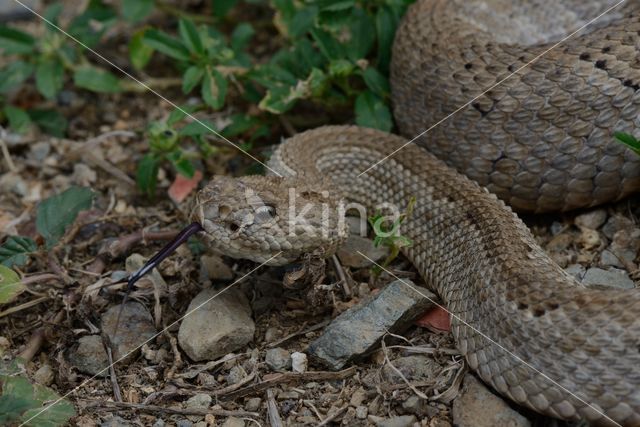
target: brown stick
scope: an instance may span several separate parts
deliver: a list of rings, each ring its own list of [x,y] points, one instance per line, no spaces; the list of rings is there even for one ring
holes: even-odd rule
[[[135,410],[150,413],[159,413],[185,415],[193,415],[204,416],[210,414],[215,416],[240,417],[246,417],[257,418],[261,415],[255,412],[243,411],[233,411],[221,409],[199,409],[195,408],[183,409],[172,408],[155,405],[148,405],[124,402],[117,402],[103,401],[99,402],[91,401],[84,401],[88,403],[86,409],[93,409],[97,408],[109,411],[121,410]]]

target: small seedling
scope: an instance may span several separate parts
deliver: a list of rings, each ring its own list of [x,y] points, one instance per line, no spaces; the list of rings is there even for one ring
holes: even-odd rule
[[[615,132],[614,135],[617,140],[632,149],[636,154],[640,155],[640,141],[633,136],[633,135],[622,132]]]

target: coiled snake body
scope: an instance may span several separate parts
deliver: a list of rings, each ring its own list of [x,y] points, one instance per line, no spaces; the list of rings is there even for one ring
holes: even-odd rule
[[[614,11],[605,24],[568,40],[428,133],[417,142],[442,158],[443,162],[414,143],[406,146],[403,137],[355,127],[325,127],[299,134],[282,144],[271,159],[271,166],[288,177],[215,178],[199,195],[195,218],[203,224],[212,246],[234,256],[263,261],[278,253],[274,265],[291,261],[319,246],[332,248],[342,240],[337,231],[324,234],[294,227],[293,233],[282,233],[290,203],[286,189],[295,185],[301,195],[295,206],[309,203],[317,207],[304,214],[313,226],[320,224],[322,203],[333,207],[341,195],[371,208],[386,202],[403,208],[415,197],[415,209],[400,231],[414,242],[405,252],[431,288],[438,293],[452,314],[452,329],[457,345],[474,371],[496,391],[529,408],[562,419],[585,419],[611,425],[640,426],[640,293],[636,290],[585,289],[553,262],[535,242],[526,226],[494,193],[518,210],[541,211],[588,206],[620,198],[640,187],[640,164],[633,153],[610,139],[614,130],[634,131],[640,119],[640,61],[638,57],[640,22],[637,3]],[[599,2],[588,2],[424,0],[410,8],[395,41],[392,77],[395,118],[404,135],[413,137],[528,61],[569,30],[607,8]],[[388,159],[360,176],[362,171],[392,153]],[[446,165],[452,165],[474,181]]]

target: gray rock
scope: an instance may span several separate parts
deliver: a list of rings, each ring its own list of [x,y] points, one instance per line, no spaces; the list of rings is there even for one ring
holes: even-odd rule
[[[355,268],[362,268],[371,266],[372,262],[358,253],[360,252],[372,260],[376,262],[386,257],[389,253],[389,249],[386,247],[375,247],[372,240],[367,238],[356,235],[350,235],[343,245],[337,250],[337,255],[343,265]]]
[[[246,401],[244,405],[244,409],[251,412],[254,412],[258,411],[261,407],[262,402],[261,398],[255,397],[256,398],[251,398]]]
[[[582,278],[582,283],[587,286],[599,286],[614,287],[626,289],[633,289],[635,286],[634,282],[629,277],[625,271],[614,268],[610,268],[609,271],[594,267],[587,270],[583,279]]]
[[[242,419],[234,417],[228,417],[222,425],[222,427],[245,427],[245,423]]]
[[[91,375],[98,375],[105,378],[109,372],[106,368],[109,364],[108,358],[101,337],[97,335],[89,335],[79,338],[77,347],[72,348],[68,358],[71,364],[77,368],[81,372]]]
[[[142,304],[135,302],[128,302],[124,306],[118,305],[112,307],[102,315],[101,324],[102,331],[107,337],[114,352],[113,357],[114,361],[125,357],[125,361],[131,360],[136,354],[143,343],[150,339],[157,333],[151,315]],[[122,307],[119,323],[116,326],[118,316]]]
[[[292,367],[292,371],[299,373],[303,373],[306,372],[308,365],[308,361],[306,353],[297,352],[293,352],[291,356]]]
[[[364,419],[366,418],[368,414],[368,410],[366,406],[361,405],[356,407],[356,417],[359,419]]]
[[[369,416],[369,421],[373,422],[376,427],[412,427],[417,421],[416,417],[412,415],[405,415],[403,416],[396,416],[388,418],[383,418],[375,416]]]
[[[528,427],[532,424],[524,417],[514,410],[503,400],[489,391],[484,385],[471,374],[467,374],[463,381],[463,386],[460,393],[454,401],[452,410],[453,424],[459,427],[492,427],[497,426]]]
[[[192,409],[207,409],[211,405],[212,401],[212,397],[207,394],[201,393],[193,396],[186,401],[186,407]]]
[[[176,422],[176,427],[191,427],[193,426],[193,422],[187,419],[181,419]]]
[[[161,418],[159,418],[154,422],[153,427],[164,427],[165,425],[165,421]]]
[[[403,402],[402,406],[405,411],[411,414],[421,416],[425,414],[428,405],[426,401],[417,396],[412,395]]]
[[[34,380],[39,384],[47,386],[53,382],[54,378],[54,372],[51,366],[47,363],[44,363],[34,374]]]
[[[400,333],[410,326],[414,319],[432,306],[430,299],[434,300],[435,296],[426,289],[418,287],[412,282],[408,280],[396,280],[388,285],[377,294],[365,300],[338,316],[325,330],[322,335],[309,345],[308,354],[335,371],[341,369],[352,360],[374,349],[387,332]]]
[[[618,214],[617,214],[610,217],[605,224],[602,229],[603,234],[609,239],[613,239],[615,233],[621,230],[630,230],[634,228],[634,223],[628,218]]]
[[[575,225],[582,228],[582,227],[587,228],[592,230],[596,230],[606,222],[607,218],[607,213],[605,209],[595,209],[595,210],[588,212],[582,214],[577,216],[574,221]]]
[[[37,18],[26,8],[14,0],[5,0],[0,2],[0,22],[11,22],[16,20],[31,19]],[[26,6],[33,10],[41,10],[42,0],[21,0]]]
[[[100,427],[127,427],[131,425],[131,424],[122,418],[114,415],[103,421],[100,425]]]
[[[179,329],[178,340],[181,347],[191,359],[197,361],[212,360],[241,348],[252,340],[255,330],[255,325],[251,315],[251,310],[247,298],[240,290],[233,288],[221,293],[219,290],[210,288],[202,291],[191,301],[187,313],[191,313],[183,321]]]
[[[586,271],[585,267],[580,264],[573,264],[566,267],[565,271],[575,278],[577,281],[582,282],[583,278],[586,273]]]
[[[287,350],[280,348],[271,348],[266,351],[265,357],[265,361],[268,367],[275,371],[279,371],[286,370],[290,368],[292,363],[290,354]]]
[[[601,254],[600,264],[604,266],[612,266],[622,268],[624,268],[628,265],[633,265],[637,254],[640,249],[640,229],[635,228],[631,230],[630,229],[617,231],[614,235],[613,240],[609,247]]]

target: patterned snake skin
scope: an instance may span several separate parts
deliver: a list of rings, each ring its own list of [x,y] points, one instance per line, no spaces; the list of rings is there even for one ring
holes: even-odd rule
[[[269,165],[287,177],[214,178],[199,194],[194,216],[203,226],[210,244],[225,253],[262,262],[279,253],[273,264],[287,263],[322,246],[330,252],[344,238],[336,231],[323,236],[320,230],[322,204],[328,204],[333,211],[342,196],[373,209],[383,202],[404,209],[413,197],[417,204],[400,231],[414,243],[403,251],[452,314],[452,333],[472,369],[499,393],[540,413],[567,420],[585,419],[604,425],[640,426],[640,294],[637,290],[591,289],[583,287],[545,255],[521,220],[495,194],[518,210],[543,211],[588,206],[622,197],[640,186],[640,164],[633,153],[611,140],[612,130],[635,130],[640,109],[638,45],[640,26],[637,2],[631,2],[589,32],[574,37],[417,141],[442,159],[411,143],[361,177],[360,173],[407,143],[402,137],[356,127],[324,127],[300,134],[280,145]],[[510,1],[424,0],[410,8],[396,39],[392,69],[395,116],[402,132],[413,137],[519,67],[572,28],[605,9],[608,5],[586,1]],[[294,207],[314,205],[306,214],[313,230],[293,226],[294,233],[284,233],[291,186],[301,194]],[[331,214],[332,229],[338,220]]]

